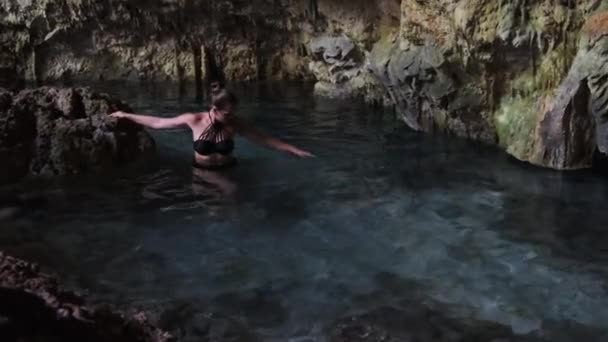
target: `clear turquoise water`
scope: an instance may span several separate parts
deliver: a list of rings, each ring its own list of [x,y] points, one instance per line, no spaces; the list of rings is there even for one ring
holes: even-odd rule
[[[335,319],[408,299],[423,302],[459,319],[484,319],[511,326],[517,333],[543,336],[553,341],[602,340],[608,328],[608,181],[590,172],[561,173],[533,168],[514,161],[495,149],[455,139],[411,132],[389,114],[374,111],[354,103],[313,99],[309,88],[288,84],[238,87],[242,103],[239,114],[254,121],[260,128],[317,153],[318,159],[304,160],[261,148],[241,139],[237,140],[238,168],[220,174],[221,180],[192,176],[190,134],[184,130],[152,131],[158,145],[157,157],[111,173],[46,182],[25,182],[1,189],[0,194],[8,199],[16,194],[44,199],[31,208],[11,209],[14,215],[0,223],[0,248],[55,269],[73,285],[90,292],[94,299],[131,307],[164,308],[186,303],[196,312],[213,312],[240,318],[267,340],[283,340],[305,336],[316,336]],[[174,85],[103,85],[98,86],[132,105],[139,112],[167,115],[202,108],[188,87],[182,95]]]

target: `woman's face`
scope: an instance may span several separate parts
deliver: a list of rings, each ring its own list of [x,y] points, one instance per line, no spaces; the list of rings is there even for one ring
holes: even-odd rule
[[[216,108],[216,113],[223,119],[228,119],[232,117],[233,117],[233,106],[231,105],[226,105],[226,106],[220,109],[218,108]]]

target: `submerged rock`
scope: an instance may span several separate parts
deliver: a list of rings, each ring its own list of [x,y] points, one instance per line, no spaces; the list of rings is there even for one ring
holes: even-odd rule
[[[258,342],[263,340],[256,335],[252,328],[238,316],[225,315],[215,312],[210,312],[206,311],[207,307],[193,298],[186,303],[174,303],[163,309],[159,319],[159,325],[164,329],[170,331],[174,335],[178,337],[180,341],[205,341],[228,342]]]
[[[107,115],[116,110],[130,111],[129,107],[105,95],[96,93],[87,88],[61,88],[44,87],[13,93],[0,89],[0,158],[6,166],[0,169],[0,184],[16,180],[28,175],[42,175],[47,176],[77,174],[130,162],[144,155],[154,149],[154,142],[141,126],[127,122],[118,122]]]
[[[371,342],[394,341],[443,342],[483,341],[502,342],[530,342],[543,340],[530,337],[517,337],[506,327],[495,324],[483,322],[470,322],[466,323],[452,320],[439,313],[430,310],[420,305],[412,305],[406,309],[386,307],[367,313],[342,319],[328,329],[329,341],[334,342]]]
[[[145,342],[167,342],[175,340],[168,334],[155,327],[143,312],[131,316],[127,316],[108,307],[93,307],[88,305],[83,297],[62,287],[55,277],[41,272],[39,266],[0,253],[0,314],[0,336],[10,341],[79,341],[102,342],[140,341]]]

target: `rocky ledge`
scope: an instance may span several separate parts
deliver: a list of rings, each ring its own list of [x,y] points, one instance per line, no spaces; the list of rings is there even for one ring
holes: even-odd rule
[[[329,333],[331,342],[374,342],[387,341],[454,342],[474,341],[495,342],[540,342],[544,340],[523,336],[515,336],[509,328],[492,323],[484,322],[472,322],[468,325],[447,318],[441,314],[430,310],[418,304],[410,303],[407,308],[385,307],[360,315],[346,318],[339,321],[333,326]]]
[[[381,81],[402,118],[413,129],[454,135],[497,145],[516,158],[537,165],[564,170],[591,167],[595,157],[606,158],[606,60],[608,14],[605,2],[595,1],[435,1],[428,4],[417,1],[402,0],[401,4],[402,20],[399,32],[378,42],[369,55],[370,68]]]
[[[402,120],[415,130],[459,136],[498,146],[516,158],[533,164],[562,170],[587,168],[608,155],[606,120],[608,2],[600,0],[523,0],[505,1],[483,0],[389,0],[367,1],[312,0],[192,1],[165,0],[140,2],[132,0],[88,1],[22,1],[0,0],[0,54],[0,84],[16,86],[27,81],[44,82],[54,80],[196,80],[199,85],[202,81],[217,78],[229,80],[316,80],[315,95],[345,99],[362,99],[369,103],[394,107]]]
[[[47,176],[77,174],[100,169],[129,162],[142,156],[154,148],[154,143],[152,139],[141,126],[127,122],[119,122],[106,115],[117,110],[131,111],[128,106],[112,99],[107,95],[96,93],[87,88],[63,88],[44,87],[13,93],[0,88],[0,159],[6,167],[0,168],[0,183],[11,182],[28,175],[40,175]]]
[[[54,277],[41,272],[38,265],[29,263],[0,253],[0,333],[3,341],[69,341],[112,342],[132,341],[151,342],[167,342],[173,339],[171,335],[158,329],[150,322],[145,313],[138,313],[129,317],[108,307],[92,307],[86,304],[86,300],[77,294],[62,287]]]

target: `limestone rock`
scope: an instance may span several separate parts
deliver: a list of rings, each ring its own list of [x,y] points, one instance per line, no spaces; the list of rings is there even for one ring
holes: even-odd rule
[[[0,89],[0,157],[8,165],[0,170],[0,182],[9,182],[28,175],[42,175],[47,176],[76,174],[130,162],[144,155],[154,148],[154,142],[141,126],[125,122],[120,123],[106,115],[117,110],[131,110],[124,104],[113,100],[106,95],[98,94],[87,88],[61,88],[43,87],[24,91],[14,94]]]
[[[537,149],[532,161],[538,164],[558,169],[574,169],[591,167],[594,157],[594,153],[608,154],[608,109],[606,105],[608,98],[608,13],[602,13],[590,18],[583,29],[583,35],[579,44],[579,50],[565,79],[558,88],[555,96],[549,108],[544,112],[538,126]]]
[[[312,59],[308,48],[311,38],[322,36],[339,36],[341,32],[347,32],[352,41],[363,46],[370,45],[386,27],[399,25],[398,3],[393,0],[374,2],[359,0],[350,1],[347,6],[337,1],[261,0],[248,1],[160,0],[134,3],[130,0],[91,1],[47,0],[32,2],[0,0],[0,46],[0,77],[0,86],[12,86],[22,80],[43,82],[49,80],[193,80],[200,77],[244,81],[264,79],[312,79],[313,74],[306,68]]]
[[[599,2],[571,2],[525,1],[499,2],[480,0],[431,1],[423,3],[413,0],[402,0],[401,5],[401,25],[398,40],[380,39],[369,55],[371,69],[388,93],[397,111],[409,126],[417,130],[445,133],[499,145],[516,158],[539,165],[559,169],[573,169],[590,167],[596,153],[605,154],[608,148],[604,109],[606,100],[605,81],[607,77],[604,36],[606,19]]]
[[[450,319],[441,314],[418,304],[411,303],[407,308],[385,307],[366,313],[341,319],[329,328],[329,342],[369,342],[392,341],[411,341],[430,342],[435,341],[450,342],[473,341],[504,341],[531,342],[540,340],[529,337],[516,337],[509,328],[495,324],[471,320],[466,322]]]
[[[102,80],[115,79],[193,80],[200,71],[203,77],[224,77],[228,79],[249,80],[260,78],[304,78],[306,61],[292,62],[299,46],[294,40],[297,30],[290,21],[299,17],[300,12],[292,14],[277,0],[257,0],[250,2],[234,3],[230,1],[205,1],[158,0],[135,3],[129,0],[92,1],[48,0],[31,2],[26,1],[0,0],[0,71],[0,76],[6,75],[16,79],[1,78],[5,83],[14,84],[17,79],[40,81],[86,79]]]
[[[352,67],[356,66],[355,56],[350,54],[355,52],[355,44],[346,36],[342,35],[337,37],[321,37],[313,38],[310,43],[310,48],[312,53],[322,55],[324,61],[329,64],[344,68]]]
[[[295,79],[316,81],[315,94],[326,97],[364,100],[369,103],[391,105],[409,126],[416,130],[453,135],[497,145],[516,158],[539,165],[561,169],[571,169],[591,166],[591,155],[604,155],[608,149],[608,138],[601,108],[605,102],[602,42],[607,1],[565,1],[531,0],[498,1],[482,0],[382,0],[376,1],[298,0],[206,1],[161,0],[134,3],[130,0],[90,1],[26,1],[0,0],[0,82],[15,87],[25,80],[43,82],[48,80],[101,79],[190,80],[204,78],[222,78],[228,80]],[[77,95],[66,95],[57,106],[70,118],[79,113]],[[15,152],[14,161],[18,170],[31,165]],[[597,70],[582,70],[582,65],[595,65]],[[29,146],[21,144],[14,151],[28,150]],[[583,108],[587,97],[592,103],[591,108]]]
[[[309,68],[317,80],[314,90],[315,94],[319,96],[338,99],[365,98],[367,103],[381,102],[384,95],[375,93],[369,88],[380,88],[380,85],[366,66],[366,57],[350,38],[344,35],[338,36],[322,36],[312,38],[309,45],[314,61],[309,64]]]
[[[72,291],[65,289],[54,276],[42,272],[38,265],[8,256],[0,252],[0,316],[8,319],[0,328],[3,337],[9,340],[32,341],[66,341],[119,342],[124,341],[163,342],[175,341],[171,335],[155,327],[143,312],[129,317],[106,306],[93,307],[88,305],[83,297]]]

